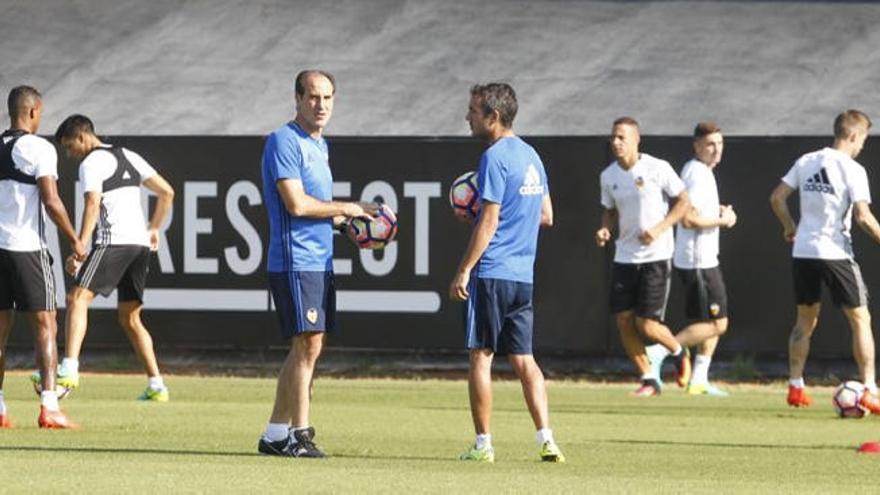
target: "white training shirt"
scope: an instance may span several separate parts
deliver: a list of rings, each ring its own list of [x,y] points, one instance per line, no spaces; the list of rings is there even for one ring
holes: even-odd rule
[[[719,265],[718,257],[719,251],[719,227],[700,229],[685,228],[680,222],[677,226],[675,241],[675,253],[673,261],[675,267],[685,269],[699,269],[712,268]],[[681,178],[685,185],[691,205],[700,217],[711,218],[720,218],[720,206],[716,181],[713,171],[704,163],[696,159],[692,159],[684,165],[681,174]]]
[[[793,257],[832,260],[853,258],[850,230],[853,203],[860,201],[870,202],[870,191],[865,169],[848,155],[835,149],[827,148],[807,154],[798,159],[781,181],[799,192],[800,212],[793,249]]]
[[[600,175],[601,203],[607,209],[614,209],[618,210],[619,235],[615,243],[616,249],[614,261],[620,263],[641,263],[671,259],[674,251],[673,230],[669,228],[657,239],[649,245],[642,245],[639,239],[640,234],[661,222],[669,211],[668,198],[678,197],[684,189],[684,185],[669,163],[642,152],[638,161],[627,171],[616,161],[609,165]]]
[[[0,249],[12,251],[38,251],[45,248],[44,227],[46,215],[40,199],[38,186],[8,179],[0,181]],[[27,175],[37,178],[50,177],[57,180],[57,154],[55,148],[49,141],[32,134],[26,134],[17,139],[12,150],[12,159],[16,169]],[[3,137],[3,143],[8,143],[14,136]]]
[[[116,172],[118,164],[115,156],[106,149],[98,148],[91,152],[80,164],[79,177],[84,192],[102,192],[101,208],[94,236],[94,245],[135,245],[150,246],[149,237],[141,200],[141,192],[140,183],[156,175],[156,171],[138,154],[127,149],[122,149],[123,154],[140,175],[139,186],[130,186],[104,191],[104,182]]]

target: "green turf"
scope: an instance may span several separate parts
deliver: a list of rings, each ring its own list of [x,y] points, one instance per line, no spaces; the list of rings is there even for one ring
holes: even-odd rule
[[[854,449],[863,441],[880,439],[880,418],[841,420],[833,417],[827,388],[814,390],[815,406],[805,411],[785,407],[783,385],[733,387],[731,398],[691,397],[674,388],[655,398],[633,398],[626,395],[634,385],[605,385],[582,382],[550,382],[552,427],[568,462],[558,466],[539,462],[532,428],[516,382],[496,382],[493,436],[497,459],[493,466],[455,460],[473,439],[464,381],[323,379],[316,382],[313,413],[318,445],[333,457],[326,460],[283,459],[258,456],[254,450],[270,409],[275,381],[262,379],[171,376],[167,379],[173,399],[167,404],[134,402],[146,381],[140,376],[83,375],[82,388],[61,403],[70,416],[84,425],[81,431],[40,431],[35,424],[37,402],[25,373],[7,375],[5,390],[10,414],[18,427],[0,432],[0,492],[46,492],[119,493],[123,492],[376,493],[508,493],[668,492],[813,493],[872,491],[876,486],[880,455],[857,454]]]

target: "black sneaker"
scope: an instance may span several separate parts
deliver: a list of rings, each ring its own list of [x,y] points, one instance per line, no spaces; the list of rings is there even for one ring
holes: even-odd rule
[[[291,430],[292,440],[288,448],[291,456],[295,457],[316,458],[325,458],[326,456],[322,451],[317,448],[313,440],[316,432],[312,426],[302,430]]]
[[[287,438],[277,441],[272,442],[267,440],[265,437],[261,437],[258,443],[258,452],[265,455],[286,456],[291,456],[290,451],[290,447],[293,443],[292,439],[289,435]]]

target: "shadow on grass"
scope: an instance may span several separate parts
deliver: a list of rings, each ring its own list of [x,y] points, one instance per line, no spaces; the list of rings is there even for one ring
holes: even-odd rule
[[[229,452],[207,451],[178,450],[168,449],[134,449],[99,447],[52,447],[32,446],[0,446],[0,452],[7,451],[11,452],[20,451],[45,452],[49,452],[96,453],[142,454],[175,455],[189,455],[208,456],[231,457],[250,457],[261,456],[261,454],[254,452]]]
[[[183,455],[225,457],[273,457],[254,452],[228,452],[166,449],[134,449],[99,447],[58,447],[26,446],[16,446],[0,446],[0,452],[14,452],[18,451],[67,453],[118,454],[171,455]],[[330,454],[328,458],[371,460],[410,461],[458,461],[453,457],[434,457],[403,455],[399,456],[389,455],[363,454]]]
[[[804,450],[828,450],[855,451],[857,447],[851,447],[835,445],[800,445],[778,444],[760,444],[738,443],[708,442],[694,442],[678,441],[656,440],[615,440],[601,440],[597,443],[636,445],[672,446],[695,447],[735,448],[740,449],[756,449],[754,448],[781,450],[785,449]]]

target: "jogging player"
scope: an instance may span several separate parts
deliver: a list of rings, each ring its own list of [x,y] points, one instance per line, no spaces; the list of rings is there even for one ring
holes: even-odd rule
[[[610,308],[615,317],[625,351],[641,374],[642,385],[633,393],[637,396],[652,396],[660,393],[662,387],[652,374],[649,360],[645,351],[645,341],[660,343],[673,354],[678,371],[677,381],[681,387],[688,384],[690,376],[690,362],[687,348],[681,346],[663,322],[669,293],[671,262],[674,250],[672,226],[684,216],[689,206],[688,195],[682,182],[669,164],[646,153],[639,153],[640,129],[637,121],[629,117],[621,117],[613,123],[610,147],[615,160],[600,174],[601,202],[604,208],[600,226],[595,235],[597,246],[604,247],[611,238],[615,225],[619,225],[619,234],[616,242],[611,284]],[[671,209],[667,203],[667,197],[675,201]]]
[[[698,123],[694,130],[694,157],[684,165],[681,174],[691,205],[684,217],[677,226],[673,264],[682,283],[685,294],[685,314],[689,324],[676,335],[676,340],[684,347],[697,346],[697,352],[694,357],[692,375],[687,391],[693,395],[727,396],[728,392],[712,385],[708,379],[708,370],[720,336],[724,334],[728,327],[727,294],[718,258],[719,248],[719,229],[733,227],[738,219],[731,205],[720,205],[714,171],[722,157],[724,144],[720,126],[713,122]],[[668,349],[656,343],[647,349],[655,377],[662,384],[660,373],[663,360],[668,354]]]
[[[289,352],[279,374],[273,410],[268,424],[258,443],[258,451],[263,454],[294,457],[326,457],[314,444],[315,429],[310,425],[310,388],[316,362],[322,350],[325,332],[335,330],[335,291],[332,268],[334,224],[341,225],[346,218],[359,217],[367,218],[378,213],[377,205],[332,201],[332,176],[329,164],[327,143],[321,135],[332,115],[335,93],[335,78],[325,71],[308,70],[298,73],[295,83],[296,117],[269,135],[263,151],[262,164],[263,193],[268,213],[270,233],[267,268],[270,287],[282,336],[289,341]]]
[[[789,356],[790,378],[787,401],[793,408],[810,406],[811,398],[806,392],[803,374],[810,347],[810,340],[818,322],[822,284],[828,288],[834,305],[841,307],[852,331],[854,357],[859,369],[860,377],[869,392],[862,396],[861,404],[875,414],[880,413],[875,376],[875,352],[870,313],[867,305],[868,293],[853,251],[850,231],[853,213],[857,223],[875,242],[880,242],[880,226],[871,211],[869,184],[864,167],[854,160],[862,149],[872,124],[868,116],[859,110],[847,110],[837,116],[834,122],[834,139],[831,146],[799,157],[770,196],[771,205],[782,226],[785,240],[793,243],[793,276],[797,315],[789,340]],[[794,191],[798,192],[800,204],[800,218],[796,226],[788,209],[787,200]]]
[[[54,145],[35,134],[39,128],[43,107],[41,94],[30,86],[17,86],[8,95],[8,109],[11,121],[10,128],[2,133],[0,149],[0,428],[13,427],[6,409],[2,388],[5,371],[6,344],[13,325],[15,311],[24,313],[34,333],[37,367],[43,374],[38,383],[42,391],[38,425],[42,428],[71,428],[77,426],[60,410],[56,393],[57,335],[55,283],[45,237],[45,218],[47,214],[70,243],[74,257],[81,260],[85,255],[85,245],[79,240],[57,191],[57,156]]]
[[[449,289],[450,298],[457,301],[466,301],[466,345],[470,352],[469,391],[471,409],[476,435],[475,444],[459,457],[463,460],[494,462],[495,456],[491,441],[490,424],[492,405],[491,366],[495,353],[505,355],[522,384],[524,396],[536,430],[536,438],[542,461],[564,462],[564,456],[555,442],[549,424],[548,403],[543,374],[534,359],[532,349],[533,325],[533,275],[539,227],[553,225],[553,214],[546,174],[541,160],[533,148],[514,134],[512,126],[518,107],[516,96],[512,87],[502,82],[473,86],[466,118],[473,136],[484,140],[490,145],[480,159],[478,178],[482,206],[469,242]]]
[[[130,341],[148,377],[148,385],[138,399],[165,402],[169,400],[169,393],[160,374],[151,336],[141,319],[144,290],[151,253],[159,248],[159,228],[171,210],[174,191],[166,180],[138,154],[128,149],[102,142],[96,135],[93,122],[86,116],[75,114],[66,118],[57,129],[55,137],[67,155],[79,162],[79,178],[84,193],[84,206],[79,235],[82,243],[92,240],[92,249],[82,265],[69,258],[65,269],[75,277],[75,287],[67,294],[67,310],[65,324],[65,356],[58,370],[58,383],[71,388],[79,387],[79,357],[87,329],[89,306],[98,293],[106,298],[116,289],[118,300],[118,320]],[[157,194],[158,201],[147,225],[141,205],[141,186]]]

